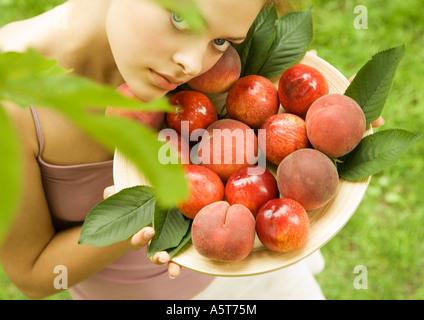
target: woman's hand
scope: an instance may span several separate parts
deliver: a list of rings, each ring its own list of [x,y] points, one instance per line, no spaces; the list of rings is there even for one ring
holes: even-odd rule
[[[136,233],[128,239],[130,250],[138,250],[147,245],[154,235],[156,231],[151,227],[145,227]],[[174,278],[178,276],[181,271],[181,267],[177,264],[170,261],[171,259],[169,255],[166,251],[155,253],[153,257],[149,259],[154,263],[158,265],[162,265],[168,263],[168,273],[170,278]],[[105,189],[103,195],[104,199],[116,193],[115,186],[110,186]]]

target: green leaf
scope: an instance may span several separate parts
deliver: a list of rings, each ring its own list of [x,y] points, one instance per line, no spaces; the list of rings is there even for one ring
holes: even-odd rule
[[[182,239],[179,245],[173,248],[170,248],[166,250],[170,256],[171,258],[177,254],[191,239],[191,232],[192,222],[191,220],[190,225],[185,235]]]
[[[367,126],[377,119],[381,114],[394,79],[397,68],[405,52],[405,46],[400,46],[380,52],[373,56],[371,60],[364,65],[357,74],[352,82],[346,90],[345,95],[354,99],[362,108],[366,117]]]
[[[94,81],[66,73],[67,71],[56,65],[56,61],[47,59],[43,57],[34,51],[23,53],[10,52],[0,54],[0,99],[10,100],[24,107],[34,104],[59,110],[72,120],[94,138],[112,151],[117,147],[143,172],[166,204],[173,204],[184,197],[187,192],[186,183],[180,166],[172,165],[162,165],[158,158],[159,150],[163,144],[158,141],[156,133],[130,120],[113,117],[105,118],[103,114],[96,114],[87,109],[88,106],[106,107],[117,106],[129,108],[137,108],[145,110],[172,110],[168,102],[163,98],[150,103],[142,103],[138,100],[129,99],[117,93],[113,88],[98,84]],[[173,182],[171,185],[167,179]]]
[[[156,206],[156,210],[154,214],[153,228],[155,229],[155,234],[149,246],[147,254],[150,258],[157,252],[180,247],[182,240],[188,241],[187,238],[187,232],[191,225],[191,220],[187,218],[175,207],[169,209]]]
[[[176,13],[180,16],[186,21],[189,26],[191,31],[196,33],[200,32],[204,30],[207,24],[202,14],[196,1],[194,0],[181,0],[177,1],[173,0],[155,0],[155,2],[162,6],[169,11]]]
[[[252,74],[255,74],[263,64],[269,50],[274,41],[276,34],[276,29],[275,25],[278,18],[276,7],[272,6],[261,10],[249,30],[245,41],[240,44],[236,44],[235,47],[240,56],[241,62],[241,77]]]
[[[2,155],[0,158],[0,178],[2,189],[0,193],[0,202],[1,206],[0,219],[0,243],[5,233],[18,204],[20,195],[21,168],[21,160],[18,139],[14,127],[0,102],[0,148]]]
[[[157,197],[153,189],[147,186],[138,186],[130,188],[124,189],[101,202],[94,207],[89,213],[83,225],[79,240],[79,244],[87,244],[95,246],[105,246],[127,239],[143,228],[151,224],[153,219]]]
[[[338,164],[338,170],[340,177],[349,180],[354,181],[362,179],[379,172],[395,164],[398,160],[407,150],[411,146],[417,142],[421,136],[401,129],[390,129],[381,131],[363,138],[359,145],[349,154],[341,158],[342,162]]]
[[[57,61],[45,58],[32,50],[24,53],[12,52],[0,53],[0,99],[13,101],[24,108],[33,105],[58,109],[72,108],[101,107],[99,108],[112,107],[116,107],[135,108],[145,110],[156,110],[171,111],[172,109],[168,103],[164,98],[158,99],[150,103],[144,103],[139,100],[127,98],[116,92],[116,89],[109,86],[100,84],[86,78],[73,74],[69,74],[69,70],[64,69],[57,65]]]
[[[276,36],[274,42],[269,50],[264,63],[256,73],[269,79],[285,71],[286,69],[295,64],[304,56],[312,40],[313,32],[312,13],[312,9],[308,9],[303,11],[289,13],[277,20],[276,25]]]
[[[142,172],[150,183],[155,189],[160,198],[159,200],[163,205],[171,206],[187,196],[188,192],[187,182],[180,164],[169,163],[165,164],[161,163],[158,156],[164,143],[160,142],[156,132],[134,121],[127,119],[115,117],[106,117],[102,115],[92,114],[88,114],[78,109],[67,109],[63,112],[79,126],[89,134],[111,150],[118,149]]]
[[[0,87],[6,82],[13,81],[30,77],[57,76],[70,73],[72,71],[63,68],[58,65],[56,60],[52,59],[47,59],[32,49],[27,50],[29,51],[23,53],[17,52],[8,52],[0,53],[0,70],[2,71],[0,74]]]

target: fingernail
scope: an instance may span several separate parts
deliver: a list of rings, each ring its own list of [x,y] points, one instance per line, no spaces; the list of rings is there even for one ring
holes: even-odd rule
[[[175,277],[170,275],[169,276],[170,279],[175,279]]]
[[[163,256],[159,256],[158,261],[158,262],[163,264],[169,262],[162,257]]]
[[[148,230],[144,232],[143,237],[146,240],[150,240],[153,236],[154,234],[155,233],[150,230]]]

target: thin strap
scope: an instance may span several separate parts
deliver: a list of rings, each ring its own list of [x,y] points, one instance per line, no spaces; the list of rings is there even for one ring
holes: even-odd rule
[[[40,158],[43,152],[44,146],[44,138],[41,126],[41,123],[36,109],[34,106],[30,106],[30,110],[31,110],[34,121],[37,137],[39,148],[39,152],[37,158],[37,159]]]

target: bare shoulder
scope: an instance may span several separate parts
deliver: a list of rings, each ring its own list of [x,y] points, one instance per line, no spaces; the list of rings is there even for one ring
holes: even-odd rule
[[[11,120],[17,132],[22,146],[26,149],[25,153],[34,155],[38,154],[38,145],[35,126],[31,112],[29,107],[23,108],[17,105],[12,102],[6,101],[2,101],[1,103],[5,110],[7,115]]]
[[[25,21],[15,21],[17,22],[12,22],[0,28],[0,52],[9,52],[7,51],[23,52],[28,49],[28,43],[27,38],[29,34],[25,30],[25,25],[26,25]]]
[[[22,20],[11,22],[0,28],[0,51],[6,52],[10,51],[19,52],[23,52],[31,48],[37,48],[39,44],[52,29],[51,23],[52,19],[51,17],[55,10],[50,10],[39,15]]]

